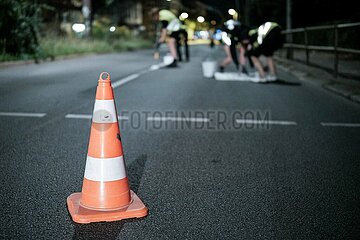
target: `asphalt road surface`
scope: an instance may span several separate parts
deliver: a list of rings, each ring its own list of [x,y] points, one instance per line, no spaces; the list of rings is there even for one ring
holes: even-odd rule
[[[1,239],[360,239],[360,106],[306,82],[299,81],[285,72],[279,72],[280,81],[265,84],[231,81],[220,81],[202,76],[201,63],[208,56],[219,59],[223,56],[221,48],[212,50],[206,46],[191,46],[191,60],[174,69],[157,69],[158,62],[152,59],[150,51],[91,56],[45,63],[4,68],[0,68],[0,152],[1,174]],[[149,208],[149,215],[141,219],[85,224],[77,224],[72,221],[66,206],[66,198],[72,193],[81,191],[97,82],[102,71],[110,72],[113,82],[127,168],[131,187]],[[226,71],[235,70],[231,65]]]

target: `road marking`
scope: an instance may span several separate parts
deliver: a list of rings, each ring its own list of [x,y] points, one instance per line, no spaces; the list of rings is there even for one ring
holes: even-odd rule
[[[64,117],[66,118],[75,119],[92,119],[92,115],[88,114],[68,114]]]
[[[164,63],[161,63],[153,65],[147,70],[149,71],[153,71],[157,70],[166,66]]]
[[[113,89],[118,87],[137,78],[141,75],[139,74],[132,74],[128,76],[112,83],[112,85]]]
[[[40,118],[46,116],[46,113],[32,113],[16,112],[0,112],[0,116],[18,117],[36,117]]]
[[[148,116],[147,121],[177,121],[194,122],[208,122],[211,120],[208,118],[198,118],[176,117],[149,117]]]
[[[131,81],[135,79],[148,72],[157,70],[165,66],[163,63],[158,64],[154,65],[153,65],[146,70],[141,71],[137,73],[132,74],[119,80],[112,83],[112,85],[113,89],[125,84],[126,83]]]
[[[236,119],[236,123],[253,124],[262,124],[279,125],[297,125],[297,123],[292,121],[287,121],[269,120],[259,120],[241,119]]]
[[[71,119],[92,119],[92,115],[90,114],[68,114],[64,117],[66,118]],[[129,117],[125,116],[118,116],[118,120],[129,120]]]
[[[321,122],[321,125],[325,127],[360,127],[360,123],[341,123],[325,122]]]

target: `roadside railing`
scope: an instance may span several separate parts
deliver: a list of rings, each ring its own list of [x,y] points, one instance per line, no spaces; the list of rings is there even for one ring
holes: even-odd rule
[[[305,52],[305,63],[308,65],[315,65],[326,69],[332,71],[335,77],[339,76],[339,54],[345,54],[353,56],[360,56],[360,50],[353,47],[360,48],[359,30],[360,22],[356,23],[351,23],[328,25],[292,29],[281,31],[286,37],[286,43],[283,45],[287,52],[286,57],[293,60],[294,56],[294,50],[301,50]],[[311,62],[310,56],[310,52],[331,52],[333,55],[333,67],[328,67],[320,66]],[[326,44],[328,46],[320,45],[322,44]],[[343,32],[346,28],[347,32]]]

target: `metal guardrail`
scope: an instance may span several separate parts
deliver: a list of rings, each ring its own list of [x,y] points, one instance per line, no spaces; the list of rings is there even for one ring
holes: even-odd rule
[[[338,31],[339,29],[356,27],[360,27],[360,22],[356,23],[350,23],[329,25],[300,28],[284,30],[282,33],[287,36],[287,43],[283,46],[288,49],[288,55],[287,53],[288,58],[292,58],[292,49],[301,49],[305,50],[306,56],[306,64],[309,65],[310,63],[309,55],[309,51],[325,51],[334,53],[334,59],[333,72],[335,77],[338,77],[339,73],[339,68],[338,70],[339,62],[339,53],[358,54],[360,55],[360,50],[355,49],[345,48],[338,47],[339,39]],[[333,46],[329,46],[311,45],[308,44],[308,35],[310,31],[317,31],[319,30],[333,30],[334,33]],[[299,44],[293,43],[293,33],[304,33],[304,44]]]

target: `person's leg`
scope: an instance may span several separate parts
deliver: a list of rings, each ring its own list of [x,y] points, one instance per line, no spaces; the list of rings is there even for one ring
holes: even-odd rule
[[[239,51],[240,51],[240,55],[239,57],[240,65],[242,66],[246,64],[245,54],[245,50],[241,45]]]
[[[251,56],[251,58],[255,67],[258,72],[259,72],[260,78],[265,78],[265,75],[262,64],[259,58],[254,56]]]
[[[274,76],[278,75],[276,73],[276,68],[273,58],[273,56],[268,56],[267,59],[267,65],[271,74]]]
[[[170,51],[171,56],[174,58],[175,61],[177,59],[176,44],[176,39],[173,37],[171,37],[168,42],[168,46]]]
[[[230,53],[232,60],[233,61],[235,65],[237,70],[239,69],[239,60],[237,52],[237,43],[234,41],[232,41],[230,47]]]
[[[176,39],[176,49],[179,62],[180,61],[182,61],[182,55],[180,47],[181,47],[181,36],[179,35]]]
[[[190,59],[189,52],[188,39],[188,35],[186,31],[184,33],[184,41],[185,53],[186,61],[189,61]]]
[[[242,73],[247,74],[248,74],[248,72],[245,65],[246,65],[245,50],[243,46],[240,46],[239,53],[239,60],[241,69],[240,69]]]
[[[231,63],[232,61],[230,50],[230,47],[228,45],[224,45],[224,49],[226,56],[226,58],[221,62],[220,67],[220,71],[223,72],[225,67]]]

